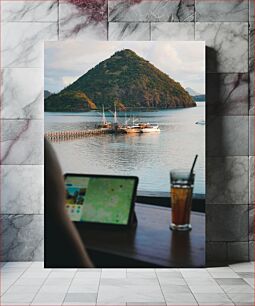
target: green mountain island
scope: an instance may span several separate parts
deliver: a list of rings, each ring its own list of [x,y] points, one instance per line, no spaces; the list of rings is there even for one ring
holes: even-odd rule
[[[129,49],[125,49],[117,52],[109,58],[101,62],[59,93],[48,96],[45,100],[45,111],[54,112],[81,112],[96,109],[101,109],[104,104],[105,109],[112,108],[115,104],[119,110],[132,109],[148,109],[152,108],[163,109],[193,107],[197,105],[187,91],[177,82],[172,79],[153,65]]]

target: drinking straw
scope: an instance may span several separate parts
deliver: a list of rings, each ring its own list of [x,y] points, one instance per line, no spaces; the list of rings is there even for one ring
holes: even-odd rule
[[[188,180],[190,182],[192,178],[193,171],[198,157],[197,153],[196,155],[193,162],[190,172]]]

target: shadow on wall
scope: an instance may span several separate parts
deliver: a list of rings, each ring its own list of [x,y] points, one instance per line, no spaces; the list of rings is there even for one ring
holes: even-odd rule
[[[206,200],[205,204],[211,203],[212,193],[218,192],[217,191],[214,186],[217,185],[216,179],[212,174],[212,166],[211,161],[207,158],[214,155],[216,145],[217,149],[219,155],[222,155],[222,151],[224,147],[223,138],[223,126],[222,117],[216,116],[220,113],[221,105],[220,100],[221,94],[220,77],[217,77],[218,68],[219,64],[217,58],[217,52],[215,49],[206,46],[206,104],[207,102],[206,111]],[[222,258],[216,259],[214,253],[208,245],[206,245],[206,266],[212,266],[217,265],[217,260],[222,264]],[[208,240],[208,231],[212,230],[212,228],[208,228],[208,222],[206,225],[206,244]],[[207,222],[210,217],[207,204],[205,207]],[[211,71],[217,72],[212,74],[211,75]],[[215,127],[217,127],[217,132],[215,131]],[[212,78],[213,80],[213,87],[212,84]]]

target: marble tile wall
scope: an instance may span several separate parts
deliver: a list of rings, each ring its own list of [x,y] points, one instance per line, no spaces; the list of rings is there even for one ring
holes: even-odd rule
[[[43,92],[43,40],[85,40],[89,39],[106,40],[206,40],[207,69],[206,73],[207,85],[207,189],[206,210],[207,216],[206,235],[206,253],[208,264],[250,260],[254,258],[254,238],[253,234],[254,222],[254,134],[254,35],[254,0],[248,0],[209,0],[94,0],[95,5],[88,7],[86,1],[60,0],[35,1],[3,0],[1,4],[1,164],[2,185],[1,209],[3,249],[2,260],[37,260],[43,258]]]

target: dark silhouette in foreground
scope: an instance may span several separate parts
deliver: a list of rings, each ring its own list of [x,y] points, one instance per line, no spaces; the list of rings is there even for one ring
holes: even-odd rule
[[[49,142],[45,138],[45,259],[44,263],[46,268],[79,268],[94,267],[86,251],[78,233],[75,227],[69,218],[65,210],[65,190],[64,181],[60,166],[55,153]]]

